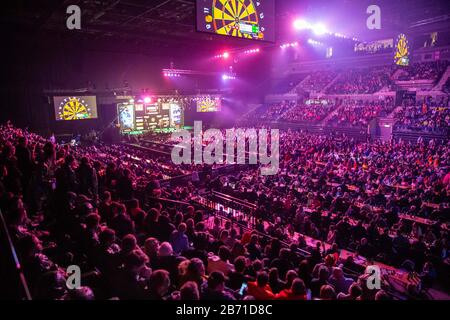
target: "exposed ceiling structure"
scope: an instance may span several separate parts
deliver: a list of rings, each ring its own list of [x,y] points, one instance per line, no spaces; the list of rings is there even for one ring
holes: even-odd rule
[[[22,31],[28,35],[45,35],[50,34],[65,38],[82,39],[91,39],[106,47],[111,40],[116,44],[111,47],[127,46],[130,51],[152,51],[156,49],[173,48],[175,44],[187,51],[180,51],[179,54],[194,54],[198,51],[215,50],[222,48],[226,45],[230,47],[244,47],[254,44],[246,39],[236,39],[197,32],[195,22],[195,0],[40,0],[38,1],[19,1],[13,5],[9,4],[3,9],[0,15],[0,25],[3,30]],[[70,15],[66,13],[67,6],[76,4],[81,8],[81,30],[66,30],[66,19]]]
[[[0,14],[0,23],[1,31],[10,30],[37,37],[51,35],[56,38],[87,41],[92,40],[103,48],[126,48],[130,51],[148,52],[156,50],[173,50],[174,45],[187,50],[180,50],[178,54],[194,54],[209,51],[213,52],[228,47],[239,48],[254,45],[253,41],[220,36],[197,32],[195,24],[195,0],[41,0],[37,1],[15,0],[2,4],[2,10]],[[291,0],[276,0],[276,16],[275,27],[278,41],[283,41],[290,36],[287,29],[291,27],[292,19],[300,15],[312,15],[334,19],[329,28],[338,27],[363,40],[369,40],[406,29],[419,33],[424,32],[448,30],[450,26],[450,6],[448,0],[380,0],[375,2],[382,8],[383,29],[379,32],[368,33],[365,29],[365,21],[367,15],[364,9],[374,1],[366,0],[311,0],[307,1]],[[81,8],[81,30],[68,31],[66,27],[66,8],[74,3]]]

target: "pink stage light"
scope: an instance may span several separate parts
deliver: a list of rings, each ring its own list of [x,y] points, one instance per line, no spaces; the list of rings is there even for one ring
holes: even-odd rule
[[[224,52],[222,56],[224,59],[228,59],[230,55],[228,52]]]
[[[149,97],[144,97],[144,99],[143,99],[146,104],[151,103],[152,99]]]

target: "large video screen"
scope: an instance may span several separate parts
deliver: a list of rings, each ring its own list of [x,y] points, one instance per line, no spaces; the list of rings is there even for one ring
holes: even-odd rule
[[[221,99],[218,97],[201,97],[203,98],[198,98],[197,103],[197,112],[203,112],[201,113],[208,112],[217,112],[221,110]]]
[[[275,0],[197,0],[197,27],[198,31],[249,39],[270,41],[274,43],[275,37],[274,27],[275,23]]]
[[[55,114],[56,120],[73,120],[96,119],[97,117],[97,109],[96,96],[54,96],[53,98]]]
[[[118,123],[120,127],[120,131],[125,134],[138,134],[158,130],[176,128],[183,126],[183,111],[178,103],[158,103],[124,102],[117,104]]]
[[[173,127],[178,127],[182,125],[182,109],[179,104],[175,103],[171,103],[169,108],[170,120],[170,126]]]
[[[408,41],[405,35],[404,34],[400,34],[397,38],[395,48],[395,52],[394,61],[396,65],[404,66],[408,66],[409,65],[410,57],[410,49]]]
[[[135,127],[134,110],[134,104],[124,103],[120,103],[122,104],[118,104],[118,116],[120,128],[123,132],[133,131]]]

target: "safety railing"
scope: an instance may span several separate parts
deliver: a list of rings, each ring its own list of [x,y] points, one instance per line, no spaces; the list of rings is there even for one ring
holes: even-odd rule
[[[33,300],[26,280],[15,248],[8,229],[6,221],[3,214],[0,209],[0,219],[2,227],[2,231],[3,231],[7,242],[8,252],[13,262],[14,262],[15,270],[18,273],[20,281],[20,284],[23,290],[26,300]]]

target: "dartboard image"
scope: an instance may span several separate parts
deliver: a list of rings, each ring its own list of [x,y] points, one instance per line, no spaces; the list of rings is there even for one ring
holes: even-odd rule
[[[394,60],[397,65],[408,65],[409,61],[409,47],[408,42],[405,35],[404,34],[400,34],[397,40],[396,49],[395,53]]]
[[[213,100],[209,98],[205,98],[207,99],[202,100],[200,104],[200,112],[208,112],[216,109],[216,102]]]
[[[209,8],[205,8],[205,20],[207,29],[214,28],[215,33],[223,35],[253,39],[264,39],[264,29],[260,25],[260,20],[264,18],[264,13],[258,11],[260,2],[251,0],[213,0],[211,11],[209,11]]]
[[[92,118],[91,110],[87,103],[83,100],[81,100],[75,97],[64,99],[61,103],[59,107],[59,118],[63,120],[74,120]]]

